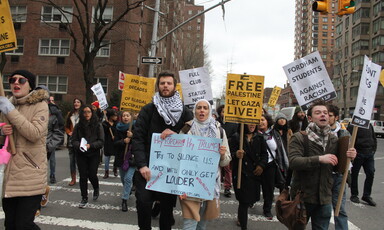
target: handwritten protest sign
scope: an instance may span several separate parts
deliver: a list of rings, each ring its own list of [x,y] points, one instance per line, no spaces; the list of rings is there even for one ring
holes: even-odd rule
[[[303,110],[307,110],[314,101],[318,99],[323,99],[324,101],[328,101],[336,98],[337,94],[329,77],[324,64],[322,60],[318,51],[313,53],[295,61],[283,67],[286,75],[289,81],[296,98],[299,104]]]
[[[254,123],[258,124],[260,120],[262,113],[263,98],[264,86],[264,76],[248,75],[232,74],[228,74],[227,77],[226,92],[226,96],[225,100],[226,102],[225,110],[225,114],[224,118],[226,122],[245,123]]]
[[[152,101],[152,98],[155,92],[155,84],[156,78],[148,78],[129,74],[125,74],[124,87],[122,95],[121,102],[120,106],[121,110],[128,110],[138,112],[142,109],[141,108]]]
[[[147,183],[146,188],[150,190],[179,195],[185,194],[190,197],[200,198],[207,200],[212,200],[213,196],[220,156],[219,152],[219,147],[222,141],[217,138],[209,138],[198,136],[194,136],[182,134],[173,134],[165,139],[161,139],[159,134],[154,133],[152,137],[149,168],[151,169],[151,179]]]
[[[94,93],[96,96],[98,100],[99,104],[101,110],[104,110],[108,108],[108,103],[102,86],[101,83],[99,83],[91,87],[91,89]]]
[[[369,123],[371,118],[372,112],[374,105],[379,79],[380,78],[381,66],[378,65],[369,60],[369,59],[366,55],[364,58],[364,66],[362,72],[356,105],[352,119],[351,123],[356,126],[364,128],[369,128]]]
[[[189,107],[192,107],[197,101],[201,99],[205,99],[209,101],[213,101],[212,91],[211,87],[211,83],[208,70],[204,66],[199,68],[195,68],[186,70],[179,71],[180,81],[182,86],[183,92],[184,104]]]
[[[274,107],[276,104],[281,92],[282,88],[281,88],[277,86],[275,86],[272,91],[268,102],[268,106],[270,107]]]
[[[10,12],[10,8],[8,0],[0,0],[0,52],[3,52],[13,50],[17,48],[16,40],[16,36],[14,28],[14,25],[12,21],[12,17]]]

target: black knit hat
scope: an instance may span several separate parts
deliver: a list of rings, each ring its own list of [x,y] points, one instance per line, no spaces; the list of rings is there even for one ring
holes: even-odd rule
[[[26,70],[17,70],[15,71],[9,76],[12,77],[15,75],[20,75],[28,79],[29,84],[32,90],[34,90],[36,85],[36,76],[30,72]]]

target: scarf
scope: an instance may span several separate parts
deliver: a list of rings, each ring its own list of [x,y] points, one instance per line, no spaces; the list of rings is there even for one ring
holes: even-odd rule
[[[126,124],[122,122],[120,122],[116,125],[116,129],[121,132],[126,132],[129,128],[129,123]]]
[[[212,116],[212,107],[208,101],[204,99],[200,99],[202,100],[197,101],[193,110],[194,116],[194,118],[192,122],[190,131],[192,135],[207,137],[212,138],[216,138],[216,132],[218,129],[216,125],[216,121]],[[209,106],[209,111],[208,118],[204,121],[199,121],[196,117],[196,107],[198,103],[203,101],[206,102]]]
[[[336,133],[336,137],[338,132],[341,128],[341,127],[340,123],[336,121],[335,126],[337,127],[335,129],[331,130],[335,135]]]
[[[160,115],[164,120],[167,125],[175,126],[181,117],[183,110],[183,105],[179,94],[177,90],[174,95],[170,97],[164,97],[160,96],[159,92],[158,92],[154,95],[153,102],[157,109]]]
[[[313,122],[311,122],[306,129],[306,131],[308,135],[308,139],[323,147],[324,151],[326,147],[328,142],[329,135],[331,131],[330,127],[328,124],[325,128],[321,129]]]

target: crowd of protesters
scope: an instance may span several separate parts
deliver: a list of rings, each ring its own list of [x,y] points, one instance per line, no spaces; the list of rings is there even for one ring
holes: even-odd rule
[[[261,190],[263,199],[263,214],[268,220],[273,218],[272,206],[275,188],[281,191],[287,188],[303,191],[308,216],[311,220],[312,229],[328,229],[332,211],[335,207],[343,173],[333,169],[338,165],[338,137],[349,136],[352,128],[343,129],[338,122],[339,108],[321,101],[315,102],[306,115],[298,105],[291,120],[280,112],[273,121],[273,117],[264,111],[259,124],[246,124],[243,129],[237,124],[224,121],[225,105],[220,105],[215,115],[211,104],[205,100],[199,100],[191,112],[184,104],[175,88],[177,81],[174,74],[165,72],[159,74],[156,83],[158,91],[154,96],[152,102],[143,107],[139,114],[132,114],[127,111],[119,111],[116,106],[101,112],[98,101],[86,106],[81,99],[75,98],[72,103],[72,107],[64,119],[48,89],[43,86],[36,86],[36,77],[28,71],[20,70],[10,75],[9,80],[12,93],[12,98],[0,97],[1,120],[8,119],[11,125],[6,125],[1,128],[1,135],[15,135],[16,154],[12,156],[5,171],[3,206],[6,229],[40,229],[34,222],[34,216],[40,214],[41,207],[47,204],[50,190],[47,181],[51,184],[56,184],[55,165],[55,149],[62,144],[66,133],[71,179],[68,185],[75,186],[78,170],[81,196],[78,208],[86,208],[88,201],[88,179],[93,186],[93,200],[97,200],[100,192],[99,181],[97,173],[100,162],[104,163],[104,179],[110,178],[110,164],[113,165],[113,175],[120,178],[123,185],[121,200],[121,211],[128,211],[127,202],[135,185],[137,215],[139,228],[143,230],[151,229],[151,218],[160,213],[159,224],[161,230],[171,229],[174,224],[173,210],[177,202],[177,196],[165,193],[147,190],[145,186],[152,176],[149,166],[151,139],[153,133],[160,133],[162,139],[177,133],[222,139],[213,201],[201,200],[184,195],[179,197],[183,219],[183,229],[207,229],[208,221],[220,216],[219,202],[221,185],[223,181],[224,196],[230,198],[233,190],[238,203],[237,225],[243,230],[248,228],[248,209],[253,207],[256,202],[261,200]],[[368,205],[377,206],[371,196],[374,173],[373,156],[376,150],[377,144],[372,128],[359,131],[355,147],[347,150],[347,157],[354,159],[352,169],[351,202],[359,203],[357,183],[359,170],[362,166],[367,175],[362,198]],[[345,192],[340,213],[335,219],[335,229],[348,229],[348,218],[345,206]],[[18,167],[21,161],[28,162],[34,167]],[[278,172],[285,178],[284,183],[276,180]],[[47,159],[50,163],[49,180],[47,178]],[[240,150],[240,141],[244,144]],[[240,161],[242,169],[238,171]],[[20,170],[29,170],[27,174]],[[154,216],[154,204],[157,210]]]

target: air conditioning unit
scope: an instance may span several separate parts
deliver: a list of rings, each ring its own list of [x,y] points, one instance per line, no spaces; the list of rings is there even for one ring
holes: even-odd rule
[[[15,22],[14,25],[14,29],[16,30],[20,30],[21,28],[21,23],[19,22]]]
[[[65,64],[65,58],[63,57],[57,57],[57,64]]]

